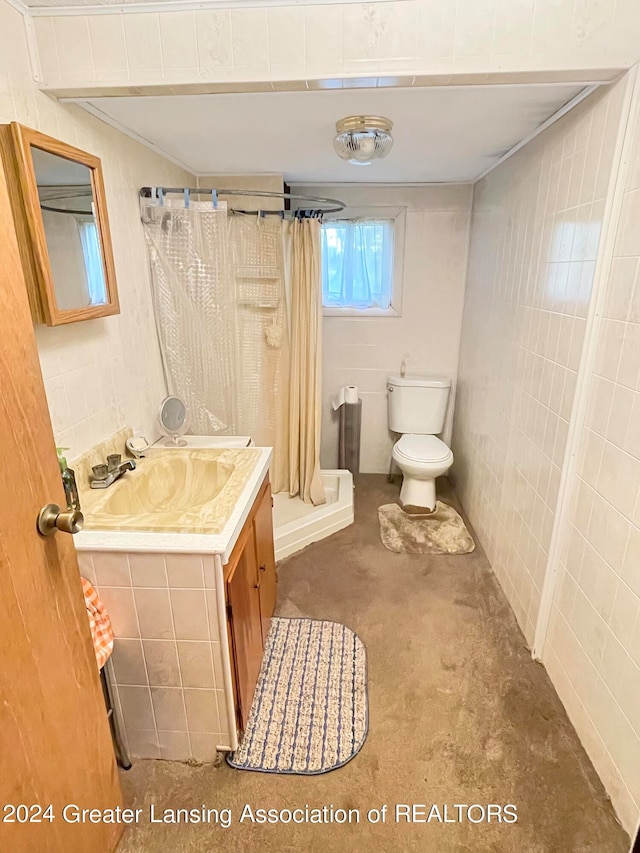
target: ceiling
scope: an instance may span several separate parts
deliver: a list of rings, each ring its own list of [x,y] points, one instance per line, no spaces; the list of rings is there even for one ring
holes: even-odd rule
[[[262,93],[95,98],[85,103],[87,107],[126,132],[132,133],[186,166],[193,174],[283,174],[289,182],[365,182],[413,183],[473,181],[583,89],[581,85],[552,85],[353,89]],[[333,148],[336,120],[351,114],[383,115],[393,120],[394,147],[386,159],[366,167],[350,165],[339,159]]]

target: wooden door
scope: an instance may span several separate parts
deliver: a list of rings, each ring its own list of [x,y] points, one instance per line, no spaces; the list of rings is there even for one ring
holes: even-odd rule
[[[233,650],[236,673],[236,683],[239,721],[243,731],[245,728],[261,665],[263,646],[260,617],[259,572],[256,558],[254,534],[252,529],[228,582],[227,599],[231,609],[231,619]]]
[[[117,824],[64,822],[61,811],[66,804],[102,809],[121,805],[121,795],[72,538],[63,532],[44,539],[36,531],[36,518],[43,505],[54,502],[64,507],[64,496],[7,191],[6,179],[0,162],[0,287],[2,310],[0,324],[0,558],[0,850],[20,853],[108,853],[114,849],[122,830]],[[12,815],[12,806],[20,805],[24,807]]]
[[[254,525],[256,544],[256,551],[260,578],[259,582],[260,605],[263,645],[266,640],[270,625],[271,618],[275,608],[277,593],[277,579],[274,549],[273,517],[272,500],[270,487],[268,483],[257,509],[254,519]]]

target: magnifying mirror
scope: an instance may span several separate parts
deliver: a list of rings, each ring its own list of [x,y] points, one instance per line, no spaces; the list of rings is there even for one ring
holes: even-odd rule
[[[188,412],[185,404],[179,397],[173,396],[169,396],[161,403],[158,416],[160,425],[164,433],[169,436],[169,440],[165,442],[165,446],[182,447],[186,446],[187,442],[179,438],[186,430],[188,425]]]

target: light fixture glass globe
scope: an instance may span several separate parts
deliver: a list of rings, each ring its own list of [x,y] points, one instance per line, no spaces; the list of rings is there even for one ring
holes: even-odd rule
[[[386,118],[371,116],[352,116],[341,120],[336,125],[337,135],[334,140],[334,147],[338,155],[343,159],[354,165],[370,165],[374,160],[381,159],[387,155],[393,146],[393,139],[391,135],[392,122]]]

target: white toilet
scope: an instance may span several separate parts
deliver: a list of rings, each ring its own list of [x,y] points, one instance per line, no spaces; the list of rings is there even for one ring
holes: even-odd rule
[[[388,395],[388,423],[391,431],[403,434],[393,447],[392,457],[404,475],[399,501],[400,505],[407,513],[424,514],[435,511],[436,497],[435,479],[445,474],[453,463],[453,454],[449,447],[436,435],[443,430],[447,405],[451,384],[450,380],[417,375],[389,376],[387,385]]]

